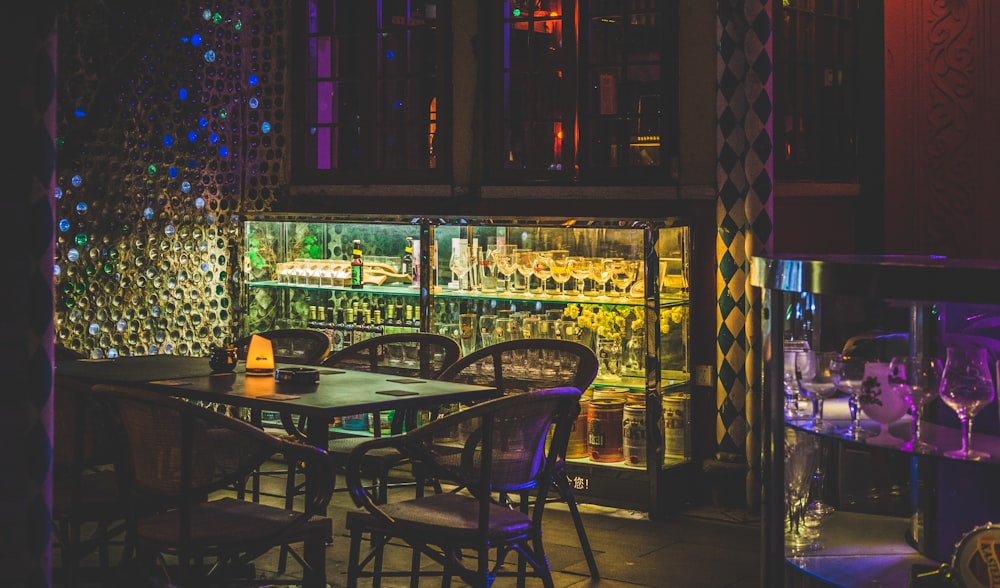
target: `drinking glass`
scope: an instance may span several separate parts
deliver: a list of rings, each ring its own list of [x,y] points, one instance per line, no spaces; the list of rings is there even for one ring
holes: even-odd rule
[[[569,262],[570,258],[568,250],[552,250],[550,253],[550,269],[552,279],[558,284],[560,297],[565,297],[565,285],[572,276],[572,269]]]
[[[802,417],[799,405],[800,395],[799,378],[796,365],[796,353],[801,350],[808,351],[810,346],[803,340],[784,340],[783,345],[783,374],[785,401],[785,416],[790,419],[797,419]]]
[[[816,466],[818,442],[815,436],[788,427],[785,432],[784,451],[784,462],[786,521],[785,545],[793,554],[817,548],[818,531],[806,524],[807,506],[812,478]]]
[[[824,400],[834,395],[837,391],[831,375],[831,362],[839,355],[835,352],[814,352],[805,350],[796,352],[796,365],[800,378],[800,390],[805,392],[804,396],[812,400],[813,406],[813,420],[805,426],[813,431],[820,432],[830,431],[832,427],[823,421],[823,408]]]
[[[541,290],[539,297],[549,298],[550,296],[547,291],[547,284],[548,278],[552,276],[551,261],[551,251],[536,251],[534,257],[533,273],[540,280],[541,286]]]
[[[534,273],[534,251],[527,249],[515,249],[514,258],[516,270],[516,275],[520,275],[524,281],[523,289],[517,286],[516,290],[526,292],[530,291],[530,281],[531,277]]]
[[[478,315],[473,313],[464,313],[459,315],[459,340],[463,355],[467,355],[475,351],[478,331],[477,329]]]
[[[611,277],[611,281],[615,289],[616,296],[622,298],[626,297],[628,287],[634,281],[637,268],[637,263],[633,261],[615,259],[610,263]]]
[[[900,384],[903,397],[909,405],[912,414],[911,427],[911,439],[901,446],[902,449],[919,453],[929,453],[937,450],[937,447],[922,440],[921,431],[921,418],[924,407],[933,400],[938,397],[943,366],[940,358],[919,354],[915,356],[901,356],[893,357],[890,362],[890,377]]]
[[[864,361],[846,354],[842,354],[832,360],[831,365],[831,376],[837,389],[849,393],[849,406],[851,417],[851,423],[843,434],[844,438],[859,441],[864,440],[867,435],[860,425],[860,414],[858,397],[861,390],[864,374]]]
[[[961,448],[946,452],[946,456],[957,459],[970,460],[982,460],[991,457],[987,452],[973,450],[971,446],[972,426],[974,418],[979,411],[993,400],[996,394],[988,363],[988,356],[986,348],[970,348],[948,347],[940,388],[941,399],[958,415],[961,423]]]
[[[585,287],[585,281],[590,275],[592,264],[592,260],[588,258],[580,256],[570,256],[568,259],[571,275],[575,281],[577,297],[584,297]]]
[[[497,316],[492,314],[487,314],[479,317],[479,334],[482,347],[487,347],[499,342],[496,326],[497,322]]]
[[[449,267],[458,283],[458,287],[459,291],[465,291],[462,284],[466,276],[472,268],[472,260],[469,247],[463,239],[453,239],[451,255],[449,263]]]
[[[493,251],[492,258],[496,264],[497,270],[504,275],[506,285],[506,290],[514,290],[514,282],[513,275],[516,271],[516,267],[514,255],[516,249],[515,245],[506,244],[498,245]]]
[[[596,299],[604,300],[608,300],[607,289],[607,284],[611,277],[610,264],[612,260],[608,258],[594,258],[592,262],[590,277],[595,283],[595,291],[600,284],[600,290]]]
[[[865,375],[859,400],[862,410],[867,417],[879,424],[879,433],[866,439],[869,444],[894,447],[902,444],[902,440],[890,434],[887,426],[904,415],[908,407],[899,386],[890,381],[890,363],[868,362],[865,366]]]

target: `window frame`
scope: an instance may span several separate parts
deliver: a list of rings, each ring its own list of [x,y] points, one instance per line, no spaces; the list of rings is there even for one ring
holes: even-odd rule
[[[503,3],[492,3],[481,9],[485,13],[482,19],[490,51],[484,61],[486,103],[484,154],[485,178],[492,185],[621,185],[678,186],[679,134],[679,58],[678,3],[674,0],[660,0],[660,13],[665,29],[661,38],[659,72],[661,112],[660,165],[655,167],[630,166],[597,168],[585,164],[590,151],[588,140],[590,131],[583,126],[582,119],[595,120],[598,116],[587,116],[586,106],[589,101],[588,75],[591,70],[588,33],[585,25],[590,13],[585,0],[563,0],[562,20],[564,45],[572,44],[566,52],[572,56],[564,69],[564,75],[570,78],[560,102],[564,120],[573,124],[565,133],[578,135],[563,142],[562,170],[517,170],[504,168],[505,105],[504,100],[504,28],[507,21]]]
[[[432,168],[382,168],[379,163],[379,141],[384,122],[378,119],[378,88],[384,77],[379,73],[379,14],[384,2],[365,2],[363,22],[355,23],[361,28],[358,51],[344,58],[360,60],[358,117],[359,121],[359,165],[351,169],[340,167],[320,169],[308,164],[305,154],[310,152],[312,121],[307,119],[310,97],[307,91],[315,78],[310,75],[310,43],[313,38],[335,34],[328,28],[312,34],[308,29],[310,2],[296,3],[293,9],[292,28],[293,47],[291,53],[292,96],[291,101],[291,177],[293,185],[443,184],[451,180],[452,117],[451,94],[451,15],[449,2],[437,2],[437,20],[438,50],[435,59],[437,70],[436,88],[435,153],[436,166]],[[334,7],[339,0],[317,0],[316,4],[324,4]]]

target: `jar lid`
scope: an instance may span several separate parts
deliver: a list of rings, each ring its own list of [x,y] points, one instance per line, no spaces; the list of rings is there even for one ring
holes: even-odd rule
[[[995,588],[1000,587],[1000,526],[990,523],[977,527],[965,535],[957,545],[951,564],[951,576],[960,588]]]

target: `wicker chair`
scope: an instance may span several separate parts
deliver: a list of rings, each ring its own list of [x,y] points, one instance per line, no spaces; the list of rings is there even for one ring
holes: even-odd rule
[[[435,379],[461,356],[461,350],[457,342],[446,336],[428,333],[413,332],[389,334],[362,341],[330,355],[322,364],[329,367],[398,375],[402,377],[424,379]],[[391,450],[370,454],[363,468],[372,478],[371,490],[377,501],[384,501],[388,489],[388,469],[398,462],[398,455]],[[328,450],[335,463],[343,472],[349,454],[365,437],[348,436],[332,439],[328,445]],[[413,428],[416,423],[415,414],[396,412],[389,427],[394,434],[402,432],[403,428]],[[375,413],[369,415],[375,437],[381,437],[381,414]]]
[[[553,581],[542,541],[541,527],[546,491],[551,487],[557,455],[564,451],[579,407],[580,390],[574,388],[543,389],[484,402],[443,417],[405,434],[366,441],[355,448],[348,459],[348,484],[355,504],[365,510],[347,511],[346,527],[350,532],[347,587],[356,588],[359,578],[444,576],[445,584],[455,575],[471,586],[486,588],[498,577],[517,573],[500,570],[506,555],[515,550],[532,566],[530,575],[541,578],[544,586],[553,588]],[[450,491],[380,505],[375,503],[361,479],[361,468],[367,452],[393,448],[440,482],[454,485]],[[444,568],[440,571],[416,568],[403,571],[383,571],[382,547],[389,538],[401,539],[419,553],[428,556]],[[514,509],[499,501],[498,494],[521,494],[520,508]],[[361,550],[364,532],[373,535],[372,550],[362,558]],[[539,494],[530,509],[526,494],[530,490]]]
[[[105,415],[99,404],[91,398],[89,386],[70,379],[56,376],[54,389],[53,514],[54,544],[60,548],[61,564],[58,571],[62,584],[71,588],[78,585],[84,572],[96,572],[103,580],[111,577],[110,547],[116,542],[124,543],[126,511],[113,465],[114,459],[111,431],[106,425]],[[95,570],[81,568],[81,559],[96,551],[99,555],[99,567]]]
[[[256,334],[268,339],[272,342],[276,362],[294,364],[317,365],[327,356],[330,350],[330,339],[321,331],[310,329],[277,329],[258,333]],[[241,338],[235,343],[238,359],[245,360],[252,335]]]
[[[504,395],[519,394],[541,388],[569,386],[585,391],[597,376],[598,359],[589,347],[572,341],[534,338],[502,342],[478,350],[462,358],[445,370],[439,379],[497,387]],[[570,485],[565,472],[565,452],[557,454],[556,473],[553,479],[557,492],[557,497],[565,501],[571,514],[592,580],[597,581],[600,576],[594,555]]]
[[[136,548],[136,565],[140,569],[167,554],[177,557],[178,583],[185,585],[254,579],[243,577],[255,558],[275,547],[303,542],[303,578],[294,582],[312,586],[326,586],[324,546],[332,539],[332,521],[324,516],[332,491],[333,466],[323,449],[282,441],[250,424],[182,400],[137,389],[117,386],[95,386],[92,393],[108,402],[122,433],[122,455],[116,466],[123,473],[130,491],[129,526]],[[329,490],[311,497],[301,512],[240,500],[217,492],[245,482],[250,474],[276,452],[309,463],[308,474],[321,477],[316,486]],[[212,562],[207,573],[195,563]]]
[[[453,339],[437,334],[412,332],[383,335],[364,340],[332,353],[321,364],[326,367],[397,375],[408,378],[434,379],[461,356],[460,346]],[[402,460],[395,450],[387,449],[369,455],[362,467],[371,481],[371,490],[377,502],[383,501],[388,491],[389,470]],[[352,449],[368,438],[359,436],[342,436],[330,440],[327,449],[339,472],[344,473],[348,456]],[[302,469],[290,463],[286,480],[286,508],[302,490],[302,484],[296,482],[296,475]],[[284,427],[301,440],[305,439],[306,419],[301,417],[296,420],[283,416]],[[393,417],[392,430],[400,433],[406,420],[411,428],[415,423],[412,413],[395,413]],[[376,437],[381,437],[381,414],[375,413],[368,416],[370,422],[378,424],[373,428]],[[279,559],[278,570],[284,570],[285,553]]]

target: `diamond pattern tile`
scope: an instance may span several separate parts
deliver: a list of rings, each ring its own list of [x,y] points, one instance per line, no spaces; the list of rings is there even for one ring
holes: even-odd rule
[[[718,198],[717,211],[718,232],[716,249],[719,262],[717,279],[718,325],[718,373],[716,438],[719,452],[745,456],[750,463],[759,449],[759,415],[747,406],[759,402],[761,392],[752,373],[760,355],[752,336],[759,331],[759,302],[746,286],[748,260],[751,256],[766,253],[771,247],[773,228],[771,209],[773,192],[772,156],[771,37],[772,24],[770,0],[718,0],[717,111]]]

